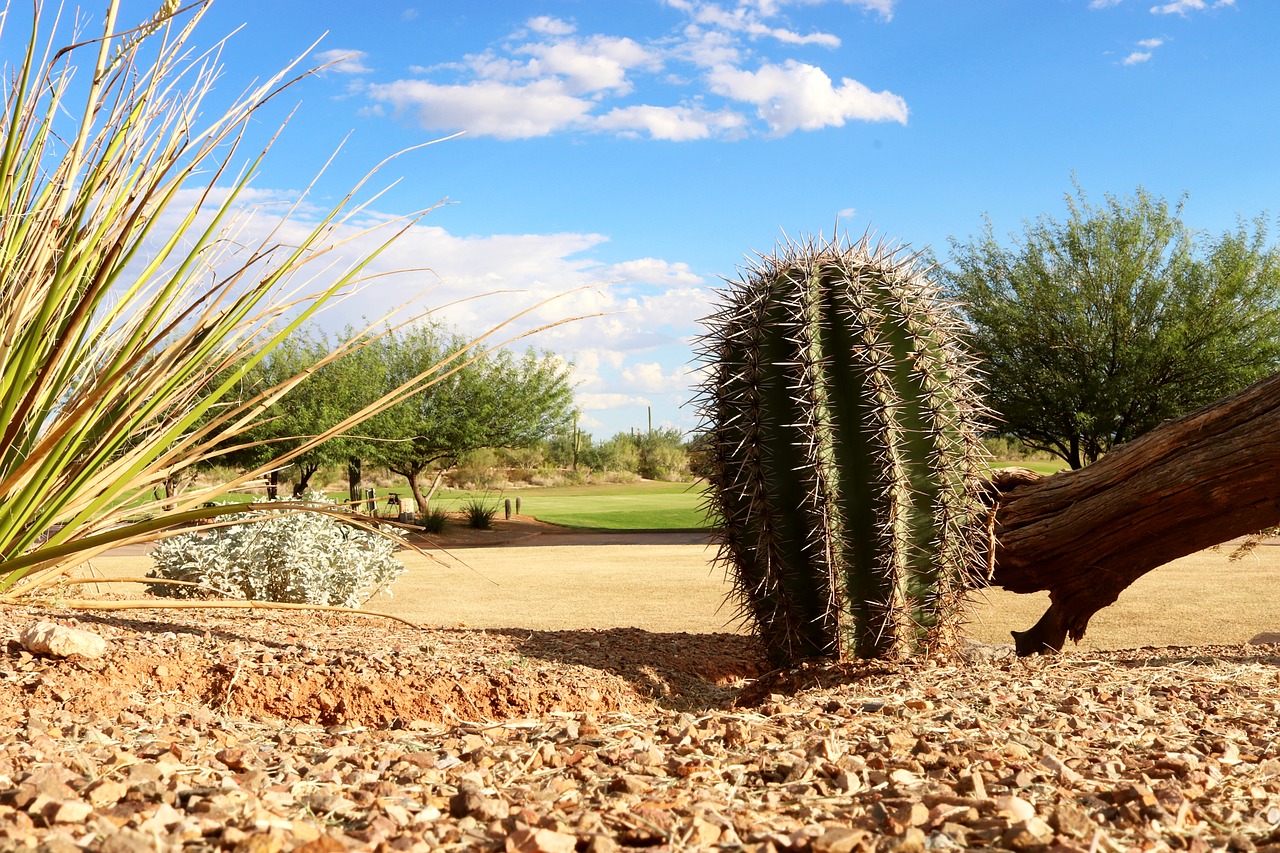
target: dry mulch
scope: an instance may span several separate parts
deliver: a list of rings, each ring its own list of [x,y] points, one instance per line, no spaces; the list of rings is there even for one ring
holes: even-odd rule
[[[0,611],[0,850],[202,851],[489,850],[519,853],[628,850],[897,851],[988,849],[1067,851],[1280,849],[1280,659],[1271,646],[1153,649],[1016,660],[989,646],[960,659],[763,672],[758,647],[739,635],[662,635],[631,629],[571,632],[429,630],[329,614],[158,611],[94,614],[13,608]],[[95,659],[45,657],[24,651],[16,638],[26,624],[51,617],[107,637],[108,653]]]

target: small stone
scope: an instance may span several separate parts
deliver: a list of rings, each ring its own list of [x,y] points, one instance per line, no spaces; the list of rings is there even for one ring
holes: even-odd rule
[[[1004,833],[1002,837],[1002,843],[1009,848],[1021,851],[1038,850],[1047,846],[1054,841],[1054,830],[1044,821],[1035,817],[1013,823]]]
[[[586,848],[585,853],[619,853],[621,846],[612,838],[605,835],[596,835],[591,839]]]
[[[1074,804],[1064,802],[1056,806],[1050,816],[1050,825],[1063,835],[1078,839],[1088,839],[1098,826],[1084,809]]]
[[[120,782],[110,779],[100,779],[86,788],[85,793],[90,803],[95,807],[100,807],[113,805],[123,799],[128,790],[128,786]]]
[[[922,802],[917,801],[901,806],[893,811],[892,818],[897,824],[904,827],[923,826],[929,823],[930,817],[928,808]]]
[[[1035,817],[1035,808],[1027,801],[1012,795],[1006,795],[996,799],[995,804],[996,812],[1015,822],[1022,821]]]
[[[708,847],[717,844],[722,834],[721,827],[701,817],[695,817],[691,822],[688,829],[688,842],[700,847]]]
[[[1041,757],[1040,764],[1054,774],[1063,784],[1073,785],[1083,780],[1082,776],[1054,755],[1046,755]]]
[[[927,844],[927,838],[922,830],[916,827],[910,827],[898,837],[890,839],[883,849],[895,853],[923,853]]]
[[[103,637],[88,631],[70,628],[49,622],[42,621],[30,625],[21,632],[19,640],[23,648],[30,652],[65,657],[72,655],[79,655],[86,658],[97,658],[105,653],[107,645]]]
[[[68,800],[57,804],[56,807],[48,808],[44,812],[53,823],[82,823],[93,811],[93,806],[80,800]]]
[[[957,787],[959,793],[970,795],[975,799],[987,799],[987,793],[983,776],[980,771],[974,770],[969,774],[960,777]]]
[[[465,788],[449,800],[450,813],[454,818],[472,817],[479,821],[486,822],[505,819],[509,814],[509,807],[505,800],[483,795],[479,790],[472,788]]]
[[[506,853],[574,853],[577,840],[576,836],[547,829],[538,829],[525,827],[516,830],[506,837],[505,846]]]
[[[1273,645],[1280,644],[1280,632],[1262,632],[1252,637],[1247,644],[1260,645]]]
[[[813,853],[852,853],[863,841],[868,836],[865,832],[844,827],[829,829],[811,843]]]
[[[618,793],[626,793],[638,796],[643,794],[650,788],[643,780],[638,777],[632,776],[617,777],[610,781],[609,786],[609,790]]]
[[[151,836],[134,829],[126,827],[104,839],[99,848],[100,853],[155,853],[155,838]]]

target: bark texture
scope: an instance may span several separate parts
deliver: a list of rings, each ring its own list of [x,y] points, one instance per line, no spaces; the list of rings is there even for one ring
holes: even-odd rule
[[[1279,373],[1239,393],[1160,427],[1113,451],[1091,466],[1034,481],[1015,476],[994,480],[996,549],[991,583],[1017,593],[1049,590],[1052,604],[1038,624],[1026,632],[1014,632],[1019,654],[1061,649],[1066,638],[1083,638],[1092,614],[1111,603],[1140,576],[1172,560],[1280,522],[1280,377]]]

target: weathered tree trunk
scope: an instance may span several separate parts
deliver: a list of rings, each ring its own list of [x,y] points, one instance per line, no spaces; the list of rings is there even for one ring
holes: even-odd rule
[[[357,502],[363,500],[363,495],[361,487],[362,483],[362,460],[357,457],[349,457],[347,464],[347,472],[349,488],[349,501],[354,506],[358,506]]]
[[[997,542],[992,584],[1021,594],[1048,589],[1052,604],[1040,621],[1026,632],[1014,632],[1019,654],[1061,649],[1066,638],[1082,639],[1092,615],[1112,602],[1140,576],[1175,559],[1280,522],[1280,377],[1279,373],[1239,393],[1162,426],[1140,438],[1118,448],[1090,466],[1030,482],[999,485],[994,530]]]

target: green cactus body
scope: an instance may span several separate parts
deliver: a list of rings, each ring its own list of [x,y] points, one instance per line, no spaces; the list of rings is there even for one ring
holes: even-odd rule
[[[947,639],[975,561],[972,538],[979,507],[971,488],[981,463],[977,401],[970,362],[957,344],[958,324],[913,260],[865,239],[850,248],[832,244],[789,245],[731,285],[721,309],[709,319],[702,349],[711,366],[700,400],[710,442],[710,509],[718,518],[722,561],[729,567],[740,603],[777,663],[803,658],[900,657]]]

